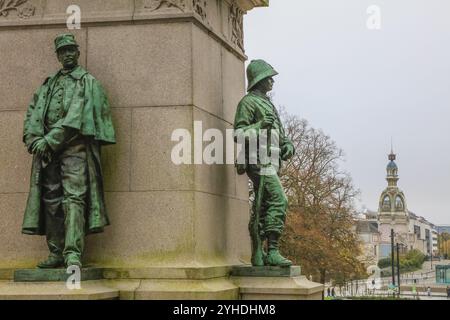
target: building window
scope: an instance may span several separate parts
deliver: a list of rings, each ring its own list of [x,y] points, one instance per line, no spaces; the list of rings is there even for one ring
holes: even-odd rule
[[[389,212],[391,208],[391,204],[389,196],[386,195],[383,200],[383,210],[388,210]]]
[[[417,239],[420,239],[421,229],[420,231],[420,226],[414,225],[414,234],[415,234]]]
[[[396,199],[395,205],[397,210],[404,210],[404,206],[402,198],[399,196],[397,196]]]

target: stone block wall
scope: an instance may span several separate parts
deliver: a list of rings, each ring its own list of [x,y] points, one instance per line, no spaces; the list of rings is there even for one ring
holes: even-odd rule
[[[106,266],[165,266],[228,265],[249,261],[250,249],[247,226],[249,220],[247,179],[236,174],[232,165],[174,165],[171,160],[171,149],[176,143],[171,141],[172,130],[184,128],[193,133],[193,121],[202,121],[203,129],[217,128],[223,131],[232,126],[236,105],[245,92],[244,56],[242,40],[242,13],[264,2],[260,0],[112,0],[28,0],[9,10],[0,9],[0,145],[1,155],[0,186],[0,267],[31,267],[48,253],[44,237],[21,235],[20,230],[28,191],[31,159],[21,140],[25,112],[34,92],[50,74],[57,72],[59,66],[54,53],[53,40],[58,34],[66,32],[67,6],[74,3],[81,7],[81,29],[73,31],[80,46],[81,54],[80,63],[102,83],[109,97],[117,133],[117,145],[104,148],[102,156],[107,202],[112,225],[102,234],[87,236],[86,261]]]

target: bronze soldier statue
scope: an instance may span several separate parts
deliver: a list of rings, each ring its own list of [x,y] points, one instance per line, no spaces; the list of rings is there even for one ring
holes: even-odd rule
[[[43,84],[36,92],[29,106],[24,123],[23,141],[29,152],[33,154],[32,171],[30,182],[30,191],[24,216],[22,233],[32,235],[45,235],[50,253],[47,259],[38,264],[38,268],[55,268],[74,265],[82,266],[81,260],[84,247],[84,238],[86,234],[102,232],[104,227],[110,224],[105,207],[100,157],[101,145],[115,144],[115,134],[108,100],[100,83],[90,74],[78,64],[80,53],[73,34],[62,34],[55,39],[55,48],[58,60],[62,65],[62,69],[45,80]]]
[[[273,150],[277,149],[279,157],[272,163],[262,163],[259,155],[255,164],[251,164],[249,146],[247,141],[245,151],[245,163],[237,163],[238,174],[246,173],[253,183],[256,196],[249,225],[249,229],[252,242],[252,266],[289,266],[293,263],[282,256],[279,251],[279,239],[284,229],[287,204],[287,199],[278,175],[279,168],[282,160],[287,160],[293,156],[295,151],[292,143],[286,135],[278,113],[267,94],[272,89],[274,81],[272,77],[278,74],[269,64],[262,60],[252,60],[247,69],[248,87],[248,94],[242,99],[238,105],[235,117],[234,126],[236,133],[245,135],[248,139],[252,130],[258,137],[264,129],[268,131],[267,137],[277,134],[278,146],[270,145],[272,139],[268,138],[268,149]],[[268,253],[264,252],[262,243],[267,240]],[[258,149],[262,148],[262,144],[258,144]]]

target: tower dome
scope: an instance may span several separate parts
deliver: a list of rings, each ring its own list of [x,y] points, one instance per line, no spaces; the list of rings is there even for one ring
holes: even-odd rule
[[[398,167],[395,161],[396,160],[396,156],[391,147],[391,152],[388,156],[389,161],[386,168],[387,173],[386,178],[388,185],[381,193],[379,201],[378,217],[379,231],[381,236],[380,247],[380,257],[388,257],[391,253],[391,232],[394,232],[396,241],[404,244],[408,237],[409,227],[409,215],[404,194],[397,185],[399,179],[398,174]]]
[[[379,206],[379,215],[393,215],[408,216],[406,208],[406,204],[405,197],[402,191],[398,188],[397,183],[399,179],[398,174],[398,167],[394,160],[396,160],[396,155],[391,148],[391,152],[388,156],[389,161],[386,168],[387,174],[386,178],[388,185],[386,189],[382,193],[380,197]]]
[[[391,149],[391,154],[388,155],[388,158],[390,161],[387,166],[386,171],[387,169],[387,176],[386,178],[388,182],[388,187],[397,187],[398,175],[398,169],[397,164],[393,161],[396,159],[396,155],[394,154],[392,150]]]

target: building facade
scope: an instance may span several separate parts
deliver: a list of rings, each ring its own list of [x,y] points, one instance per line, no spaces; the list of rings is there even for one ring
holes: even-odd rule
[[[387,173],[386,179],[388,184],[381,194],[379,199],[378,210],[377,212],[367,210],[355,220],[355,229],[361,242],[363,253],[360,259],[368,264],[391,256],[391,235],[393,230],[394,240],[394,244],[400,244],[402,252],[415,249],[428,256],[438,254],[438,230],[433,224],[423,217],[416,214],[408,210],[406,198],[404,192],[398,187],[397,183],[399,179],[398,174],[398,165],[395,163],[396,157],[392,150],[388,157],[389,161],[386,169]]]

